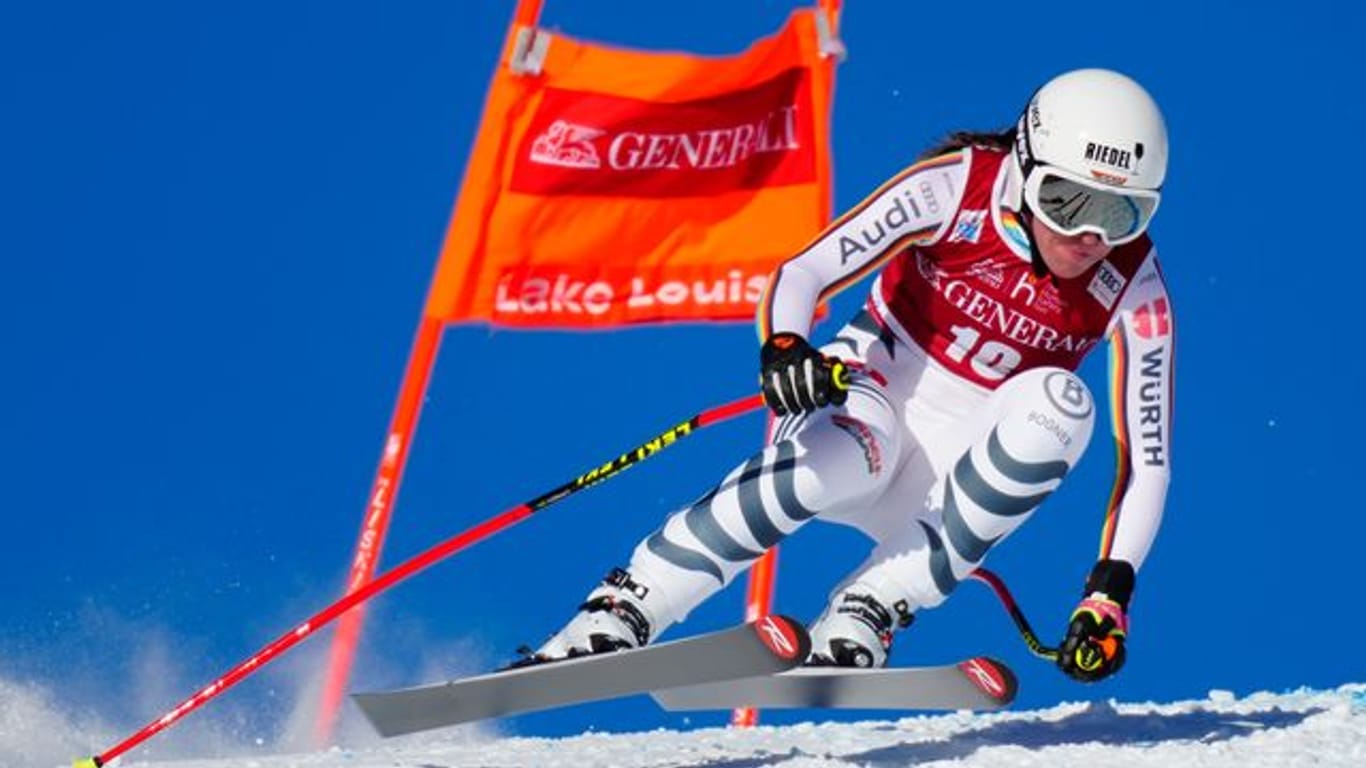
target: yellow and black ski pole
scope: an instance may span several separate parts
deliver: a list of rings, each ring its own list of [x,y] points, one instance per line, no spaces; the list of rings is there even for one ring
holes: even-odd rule
[[[1034,655],[1045,660],[1056,662],[1059,654],[1058,648],[1044,645],[1040,640],[1001,577],[986,568],[978,567],[968,575],[990,587],[1014,622],[1025,644]]]
[[[96,768],[107,764],[171,725],[277,657],[350,609],[433,564],[518,522],[579,491],[608,479],[701,429],[754,410],[763,404],[762,396],[756,394],[705,410],[621,455],[591,469],[556,488],[508,510],[420,553],[346,595],[278,638],[166,713],[105,752],[74,761],[75,768]]]

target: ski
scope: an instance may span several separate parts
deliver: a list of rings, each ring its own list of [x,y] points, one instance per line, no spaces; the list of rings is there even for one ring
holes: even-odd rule
[[[1003,663],[987,657],[976,657],[954,664],[914,668],[857,669],[834,667],[802,667],[776,674],[743,678],[653,691],[651,695],[662,708],[671,711],[686,711],[753,707],[765,709],[797,708],[943,710],[990,710],[1005,707],[1013,701],[1018,688],[1015,674]]]
[[[810,651],[810,641],[801,623],[777,614],[722,631],[641,648],[508,669],[484,675],[394,691],[352,694],[352,698],[379,734],[388,737],[479,720],[607,699],[664,688],[782,672],[803,663]]]

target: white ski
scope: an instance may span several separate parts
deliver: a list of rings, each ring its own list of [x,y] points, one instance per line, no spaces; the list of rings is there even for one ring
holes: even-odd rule
[[[810,651],[810,641],[801,623],[783,616],[767,616],[758,621],[721,631],[642,648],[519,667],[480,676],[395,691],[352,694],[352,698],[378,732],[387,737],[485,719],[617,697],[669,687],[775,673],[801,665]]]
[[[755,676],[653,691],[651,695],[665,710],[676,711],[726,709],[749,706],[765,709],[801,708],[943,710],[990,710],[1005,707],[1013,701],[1017,690],[1016,676],[1004,663],[985,657],[977,657],[954,664],[914,668],[859,669],[836,667],[803,667],[771,675]]]

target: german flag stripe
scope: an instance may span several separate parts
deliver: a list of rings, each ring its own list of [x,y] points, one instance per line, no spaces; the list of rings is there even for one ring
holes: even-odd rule
[[[1119,521],[1121,503],[1130,482],[1132,470],[1129,447],[1130,443],[1127,416],[1127,389],[1130,355],[1123,328],[1117,327],[1111,334],[1110,342],[1109,373],[1111,389],[1112,419],[1115,432],[1116,458],[1116,478],[1108,501],[1106,517],[1102,533],[1099,559],[1110,558]]]
[[[759,339],[761,343],[765,342],[772,333],[772,313],[771,309],[773,297],[776,293],[782,276],[781,268],[774,272],[768,284],[762,297],[757,315]]]
[[[910,166],[890,179],[865,198],[858,204],[840,216],[800,253],[803,253],[830,231],[840,226],[863,211],[888,190],[913,174],[937,168],[957,165],[963,162],[963,150],[954,152],[920,161]]]

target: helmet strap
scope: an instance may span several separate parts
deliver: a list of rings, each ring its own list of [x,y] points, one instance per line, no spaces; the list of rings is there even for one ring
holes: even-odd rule
[[[1017,162],[1021,171],[1021,180],[1027,179],[1034,169],[1037,163],[1032,150],[1028,125],[1028,105],[1021,115],[1017,124],[1016,137],[1014,149]]]
[[[1024,190],[1027,180],[1037,164],[1030,145],[1029,132],[1027,121],[1029,108],[1028,104],[1018,120],[1014,153],[1016,162],[1021,172],[1020,183],[1021,187],[1020,200],[1021,219],[1024,224],[1025,234],[1030,246],[1032,272],[1036,278],[1041,278],[1048,274],[1048,268],[1042,257],[1038,244],[1032,232],[1035,215],[1029,205]]]
[[[1026,202],[1022,204],[1022,219],[1025,223],[1026,236],[1030,244],[1032,272],[1036,278],[1041,278],[1050,273],[1044,261],[1038,244],[1032,233],[1033,222],[1035,215]]]

